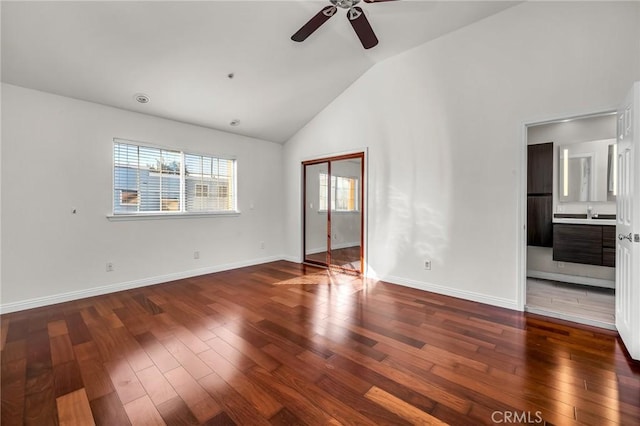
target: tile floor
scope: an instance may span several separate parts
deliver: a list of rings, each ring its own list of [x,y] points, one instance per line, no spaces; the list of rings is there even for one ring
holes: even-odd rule
[[[527,292],[526,307],[527,311],[562,319],[615,330],[615,293],[613,289],[567,283],[531,278],[527,278]]]

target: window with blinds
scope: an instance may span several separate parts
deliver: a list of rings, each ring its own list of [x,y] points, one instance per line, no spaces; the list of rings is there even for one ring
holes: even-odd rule
[[[138,145],[124,141],[114,140],[114,165],[113,214],[190,213],[199,212],[203,213],[230,212],[236,210],[235,171],[235,160],[186,153],[178,151]]]
[[[341,212],[354,212],[359,211],[358,186],[358,179],[354,177],[349,177],[337,176],[331,175],[331,189],[330,193],[331,201],[331,210]],[[325,173],[320,173],[319,178],[319,207],[320,211],[326,211],[328,203],[328,175]]]

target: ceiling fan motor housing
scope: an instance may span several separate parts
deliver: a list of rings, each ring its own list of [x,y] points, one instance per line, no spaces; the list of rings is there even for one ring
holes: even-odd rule
[[[336,6],[340,7],[344,9],[349,9],[358,4],[362,0],[330,0],[331,3]]]

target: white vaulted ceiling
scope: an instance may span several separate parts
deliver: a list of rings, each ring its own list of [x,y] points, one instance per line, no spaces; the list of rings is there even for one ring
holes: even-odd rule
[[[494,1],[401,1],[361,5],[381,43],[370,51],[363,49],[342,10],[303,43],[292,42],[289,37],[329,1],[233,1],[163,2],[159,1],[127,2],[123,1],[1,2],[2,81],[12,84],[281,143],[287,140],[375,63],[512,6],[516,2]],[[142,105],[134,100],[134,93],[146,93],[152,102]],[[228,123],[239,118],[240,125],[233,127]]]

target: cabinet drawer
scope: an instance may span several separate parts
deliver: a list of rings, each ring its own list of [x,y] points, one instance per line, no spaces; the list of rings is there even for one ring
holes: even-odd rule
[[[597,265],[602,265],[602,256],[603,252],[602,243],[602,226],[565,224],[554,224],[553,231],[553,260],[577,263]]]
[[[615,249],[616,245],[616,227],[614,226],[606,225],[602,226],[603,230],[603,238],[602,243],[603,247],[607,248],[611,248]]]
[[[615,267],[616,248],[603,248],[603,252],[602,265],[605,266],[611,267]]]

